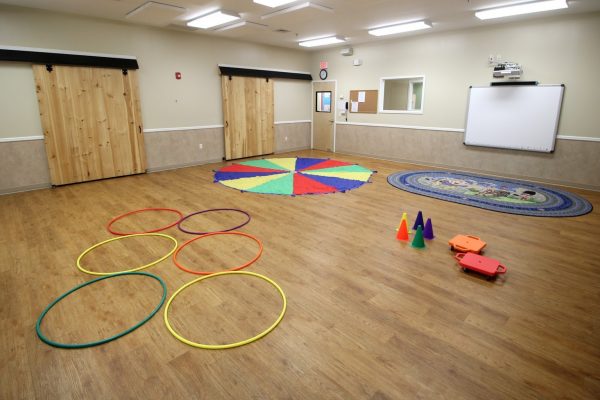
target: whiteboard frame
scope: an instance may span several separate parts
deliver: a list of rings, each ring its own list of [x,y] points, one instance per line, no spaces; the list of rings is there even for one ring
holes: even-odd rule
[[[465,129],[463,139],[463,145],[470,146],[505,149],[536,152],[547,153],[553,153],[555,148],[557,135],[558,135],[558,128],[560,120],[560,117],[564,95],[565,85],[563,84],[525,85],[513,84],[515,85],[506,84],[502,85],[476,86],[470,86],[467,101],[467,109],[465,121]],[[487,89],[497,87],[512,87],[510,86],[541,87],[561,87],[560,98],[558,103],[557,116],[554,128],[553,138],[550,150],[542,150],[522,148],[511,146],[489,145],[467,143],[467,130],[468,126],[470,105],[472,89]]]

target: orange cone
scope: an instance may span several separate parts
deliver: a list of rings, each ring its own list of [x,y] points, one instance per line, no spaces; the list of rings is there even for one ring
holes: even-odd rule
[[[409,240],[407,225],[406,220],[402,219],[401,224],[397,234],[397,238],[398,240],[407,241]]]
[[[405,212],[403,212],[400,224],[399,225],[397,229],[396,227],[396,231],[399,231],[403,220],[406,224],[408,227],[408,222],[407,213]],[[410,232],[407,233],[410,234]]]

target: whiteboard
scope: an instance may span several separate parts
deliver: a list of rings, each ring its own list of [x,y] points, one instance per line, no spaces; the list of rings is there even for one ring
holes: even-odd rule
[[[508,85],[504,86],[470,87],[464,144],[469,145],[546,152],[552,152],[554,149],[564,89],[564,85]]]

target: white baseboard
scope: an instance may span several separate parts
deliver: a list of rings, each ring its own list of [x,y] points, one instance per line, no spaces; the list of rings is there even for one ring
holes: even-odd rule
[[[51,188],[52,186],[50,182],[47,183],[32,185],[17,187],[2,189],[0,189],[0,195],[6,195],[36,190],[43,189]]]
[[[222,159],[211,159],[203,161],[187,163],[177,164],[168,165],[154,168],[148,168],[147,171],[149,173],[159,172],[164,171],[191,167],[220,162],[222,162]]]

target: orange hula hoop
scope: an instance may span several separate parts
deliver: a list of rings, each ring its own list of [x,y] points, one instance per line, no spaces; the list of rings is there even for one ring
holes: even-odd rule
[[[263,248],[262,242],[254,236],[246,233],[235,231],[230,231],[226,232],[213,232],[198,236],[187,241],[180,246],[173,255],[173,261],[177,267],[186,272],[198,275],[211,275],[218,272],[237,271],[247,267],[260,258]],[[177,257],[181,250],[183,250],[186,246],[195,241],[209,236],[213,236],[216,235],[236,235],[248,237],[256,242],[259,246],[259,251],[253,259],[241,265],[230,268],[223,271],[216,271],[212,272],[206,271],[194,271],[184,266],[178,262]]]

